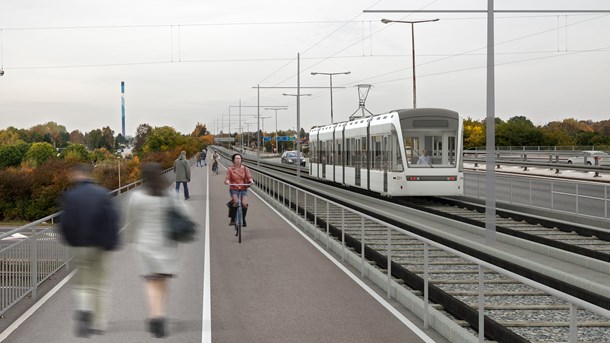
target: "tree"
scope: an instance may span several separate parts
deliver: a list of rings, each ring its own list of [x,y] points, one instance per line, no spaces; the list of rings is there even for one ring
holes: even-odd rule
[[[25,156],[27,160],[32,161],[36,166],[40,166],[49,160],[55,158],[57,154],[56,150],[50,143],[44,142],[39,142],[33,144],[27,152]]]
[[[84,145],[80,144],[69,144],[61,153],[59,157],[69,162],[87,162],[90,160],[89,153]]]
[[[107,126],[102,128],[102,132],[101,147],[104,147],[110,151],[114,151],[115,144],[114,139],[114,131],[109,128],[111,127]]]
[[[0,145],[11,145],[16,144],[23,141],[18,133],[12,130],[6,129],[8,130],[0,130]]]
[[[198,122],[195,128],[191,134],[192,136],[197,137],[201,137],[209,134],[209,132],[207,129],[206,125],[202,124]]]
[[[134,139],[134,146],[133,150],[136,152],[141,153],[144,145],[149,135],[152,130],[152,127],[148,124],[141,124],[137,127],[136,131],[136,135]]]
[[[501,146],[534,146],[541,145],[543,141],[543,135],[533,124],[530,120],[523,116],[516,116],[509,119],[507,122],[498,124],[496,128],[496,145]]]
[[[181,142],[181,136],[174,128],[167,126],[161,127],[156,127],[151,130],[142,148],[143,153],[155,152],[155,151],[159,152],[172,150],[178,146]]]
[[[463,123],[463,135],[464,149],[473,149],[473,148],[485,146],[486,142],[486,129],[483,123],[474,120],[468,117]]]
[[[81,131],[77,130],[73,130],[69,135],[69,141],[74,144],[85,144],[85,138],[84,134]]]
[[[16,145],[4,145],[0,147],[0,170],[8,167],[15,167],[19,166],[23,158],[23,154]]]

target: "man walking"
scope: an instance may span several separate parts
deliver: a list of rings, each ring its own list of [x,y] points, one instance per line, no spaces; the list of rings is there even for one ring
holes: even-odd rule
[[[201,157],[203,161],[205,167],[206,165],[207,167],[207,160],[206,162],[207,152],[207,148],[204,148],[202,152],[201,153]]]
[[[202,167],[201,162],[201,152],[197,152],[197,154],[195,156],[196,163],[196,167]]]
[[[107,327],[107,289],[110,252],[118,247],[118,214],[113,204],[113,200],[106,189],[94,183],[90,177],[92,166],[85,164],[78,164],[71,170],[71,179],[73,186],[63,194],[62,201],[63,213],[61,217],[60,228],[64,239],[70,245],[77,271],[75,278],[74,290],[76,301],[76,335],[80,337],[88,337],[90,333],[103,334]]]
[[[190,182],[191,175],[190,170],[190,166],[188,161],[186,158],[186,151],[181,151],[179,158],[175,160],[174,165],[174,171],[176,175],[176,194],[179,195],[180,184],[182,183],[184,188],[184,194],[185,200],[188,200],[190,197],[187,183]]]

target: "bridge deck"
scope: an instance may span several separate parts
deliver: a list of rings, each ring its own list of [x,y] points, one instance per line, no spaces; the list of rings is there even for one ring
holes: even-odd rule
[[[168,342],[201,342],[204,335],[204,300],[205,238],[206,223],[209,223],[211,316],[211,336],[213,342],[422,342],[423,340],[313,246],[261,200],[252,193],[249,197],[251,206],[242,244],[238,244],[232,228],[228,226],[226,203],[228,196],[227,186],[223,185],[224,174],[208,175],[207,168],[193,167],[193,180],[190,184],[191,198],[188,202],[201,228],[201,235],[197,241],[183,246],[180,272],[177,278],[170,280],[168,305],[169,331]],[[128,245],[113,255],[108,332],[102,336],[92,336],[91,341],[108,342],[149,342],[152,338],[145,330],[144,322],[147,312],[143,281],[139,278],[132,245]],[[79,341],[73,334],[73,301],[69,283],[57,291],[52,297],[7,338],[5,342],[64,342]],[[434,341],[445,341],[435,333],[426,331]],[[401,312],[418,325],[422,324],[410,314]]]

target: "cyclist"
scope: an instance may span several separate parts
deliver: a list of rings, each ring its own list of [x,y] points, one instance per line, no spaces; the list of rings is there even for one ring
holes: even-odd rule
[[[212,171],[217,174],[218,173],[218,169],[219,155],[217,151],[215,149],[212,156],[213,165],[212,163]]]
[[[232,155],[233,165],[227,169],[226,177],[224,183],[228,185],[231,184],[251,184],[253,181],[250,171],[246,166],[242,165],[242,156],[238,152]],[[243,217],[243,227],[247,227],[246,220],[246,216],[248,208],[247,197],[247,188],[250,186],[230,186],[230,194],[232,198],[232,205],[229,209],[229,215],[231,219],[229,225],[231,226],[235,225],[235,218],[237,211],[239,195],[241,195],[241,201]]]

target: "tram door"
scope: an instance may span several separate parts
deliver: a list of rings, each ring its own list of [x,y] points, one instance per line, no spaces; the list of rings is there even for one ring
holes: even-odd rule
[[[326,155],[327,151],[326,146],[327,148],[327,142],[325,141],[321,141],[320,148],[320,160],[322,172],[322,178],[325,179],[326,177]]]
[[[355,185],[360,187],[361,183],[361,177],[362,157],[361,144],[361,140],[362,139],[359,138],[355,139],[355,147],[352,147],[352,151],[354,151],[355,155]]]
[[[388,143],[388,137],[384,135],[383,139],[382,152],[382,158],[383,180],[383,190],[386,194],[388,190],[388,165],[389,159],[388,152],[389,148]]]

